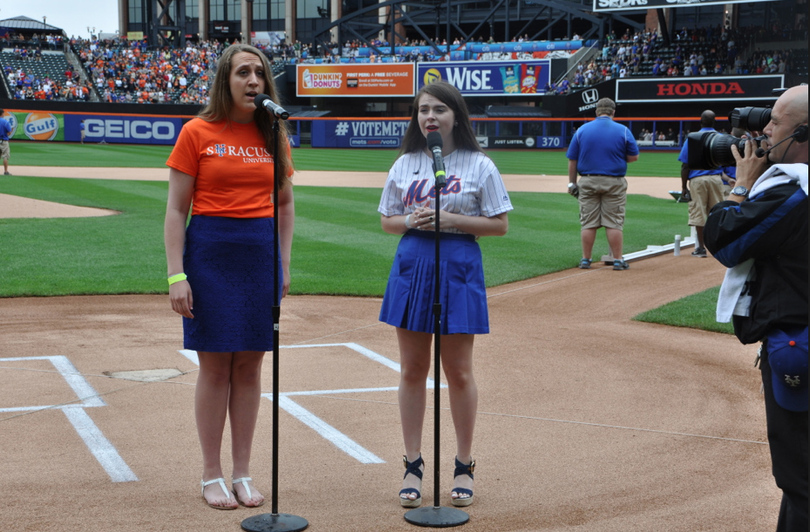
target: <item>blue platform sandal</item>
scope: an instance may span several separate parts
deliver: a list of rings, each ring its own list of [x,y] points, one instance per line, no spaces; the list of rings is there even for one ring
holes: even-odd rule
[[[460,507],[465,507],[471,505],[473,502],[473,491],[465,488],[454,487],[452,491],[458,496],[453,499],[451,493],[451,501],[453,506]],[[473,474],[475,466],[475,462],[472,458],[470,464],[463,464],[456,456],[455,463],[454,478],[463,475],[468,475],[471,479],[475,478]]]
[[[422,502],[421,492],[415,488],[404,488],[399,493],[401,506],[408,508],[415,508],[420,506]],[[416,476],[421,481],[423,477],[423,472],[419,469],[424,463],[420,453],[418,459],[408,463],[407,456],[403,456],[403,460],[406,470],[403,480],[409,474]],[[416,498],[411,500],[410,496],[411,494],[415,494]]]

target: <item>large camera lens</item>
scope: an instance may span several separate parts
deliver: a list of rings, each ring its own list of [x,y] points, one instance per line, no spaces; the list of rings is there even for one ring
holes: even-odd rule
[[[771,113],[771,108],[754,107],[737,108],[733,109],[729,116],[729,120],[733,127],[738,127],[744,130],[762,132],[770,121]]]
[[[743,155],[746,140],[726,134],[712,131],[690,133],[687,137],[688,168],[698,170],[706,170],[724,166],[736,166],[736,162],[729,147],[736,146],[739,154]]]

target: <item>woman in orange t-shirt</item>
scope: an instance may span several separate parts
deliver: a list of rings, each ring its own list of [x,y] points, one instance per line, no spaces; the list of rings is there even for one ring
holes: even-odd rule
[[[265,503],[249,475],[249,464],[261,393],[260,373],[264,353],[273,348],[273,305],[288,293],[290,281],[289,268],[294,219],[293,193],[290,178],[293,170],[285,122],[279,122],[279,154],[273,153],[275,143],[272,119],[264,109],[257,109],[253,99],[263,92],[276,101],[277,93],[267,59],[258,49],[245,45],[231,45],[220,58],[208,106],[184,126],[167,164],[170,168],[169,191],[164,233],[172,310],[183,316],[184,348],[197,351],[200,366],[195,395],[195,414],[203,458],[202,495],[208,505],[218,509],[236,509],[240,503],[251,508]],[[231,494],[223,477],[220,453],[225,420],[230,417],[233,465]],[[273,199],[274,167],[279,181],[279,196]],[[274,268],[282,268],[279,286],[273,287]],[[274,223],[278,223],[279,243],[274,242]],[[186,228],[189,207],[192,215]]]

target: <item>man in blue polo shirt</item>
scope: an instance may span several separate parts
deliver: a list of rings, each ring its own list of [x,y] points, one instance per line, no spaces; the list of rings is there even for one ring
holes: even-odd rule
[[[683,146],[678,158],[681,163],[682,197],[689,197],[689,218],[688,225],[696,228],[697,243],[692,255],[698,257],[705,258],[707,254],[704,246],[703,231],[709,212],[713,206],[725,199],[722,175],[722,167],[709,170],[694,170],[688,168],[688,142],[684,142]],[[698,132],[705,132],[714,131],[715,113],[710,110],[705,110],[701,115],[701,128]]]
[[[4,175],[8,176],[11,175],[8,170],[8,164],[10,156],[9,138],[12,132],[12,127],[9,121],[3,117],[5,113],[4,109],[0,109],[0,157],[3,161],[4,171]]]
[[[567,151],[569,180],[568,192],[579,199],[582,250],[583,255],[578,268],[588,269],[592,262],[592,252],[598,227],[604,227],[614,261],[613,270],[627,270],[629,265],[622,255],[627,183],[625,176],[628,163],[638,160],[639,150],[631,132],[626,126],[614,122],[615,102],[609,98],[602,98],[596,104],[596,119],[581,126],[574,134]]]

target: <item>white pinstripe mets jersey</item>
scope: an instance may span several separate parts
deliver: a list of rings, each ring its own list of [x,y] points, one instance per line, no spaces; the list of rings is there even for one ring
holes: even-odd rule
[[[441,192],[440,210],[464,215],[492,217],[513,210],[512,205],[501,176],[494,163],[484,153],[464,150],[455,150],[444,158],[446,177],[446,185]],[[384,216],[411,214],[418,207],[435,208],[435,178],[432,166],[432,157],[424,152],[411,152],[403,155],[395,161],[388,175],[378,210]],[[462,233],[451,228],[448,232]]]

